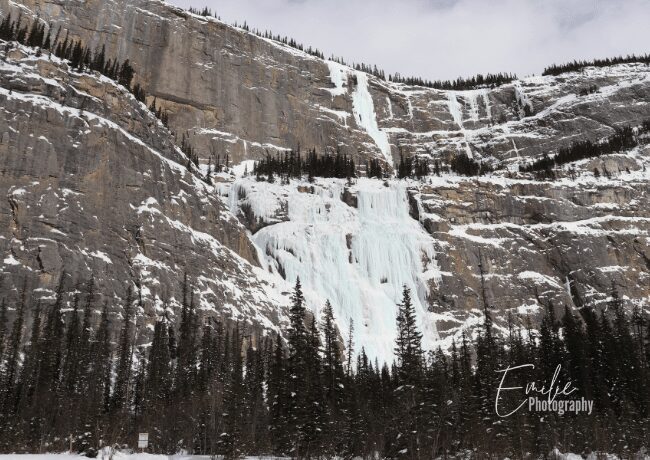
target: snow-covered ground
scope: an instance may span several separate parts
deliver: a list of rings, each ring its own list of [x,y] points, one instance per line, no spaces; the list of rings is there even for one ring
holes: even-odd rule
[[[222,459],[221,455],[213,457],[205,455],[187,455],[183,454],[169,455],[141,453],[127,453],[120,451],[113,452],[112,458],[107,450],[97,455],[97,460],[213,460]],[[47,454],[0,454],[0,460],[84,460],[88,457],[67,453],[49,453]],[[550,458],[557,460],[596,460],[600,459],[611,460],[619,460],[618,456],[611,454],[597,453],[593,453],[585,457],[578,454],[570,453],[561,453],[557,449],[550,453]],[[285,460],[285,457],[261,456],[253,457],[242,457],[248,460]],[[646,455],[640,454],[638,460],[649,460],[650,456]]]
[[[208,455],[190,455],[180,454],[170,455],[142,453],[130,453],[119,451],[112,453],[107,450],[99,453],[96,460],[202,460],[221,459],[221,456],[212,457]],[[67,453],[48,453],[46,454],[0,454],[0,460],[86,460],[89,458],[82,455]],[[283,457],[263,456],[257,456],[253,457],[242,457],[251,460],[283,460]]]

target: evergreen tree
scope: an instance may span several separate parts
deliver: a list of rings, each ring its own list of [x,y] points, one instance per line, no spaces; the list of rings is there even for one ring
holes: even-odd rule
[[[590,382],[588,381],[587,374],[586,352],[585,348],[586,340],[582,325],[579,321],[573,314],[568,306],[565,306],[565,310],[563,318],[563,322],[564,344],[566,348],[566,355],[568,363],[568,375],[578,389],[580,395],[588,399],[592,399],[591,394]]]
[[[634,308],[631,317],[614,285],[602,313],[589,306],[582,308],[580,318],[566,306],[560,322],[549,302],[537,334],[528,321],[524,327],[509,313],[505,335],[494,325],[486,294],[484,274],[480,266],[484,322],[473,341],[463,332],[460,341],[452,340],[449,354],[442,350],[422,351],[410,294],[406,288],[397,315],[396,362],[390,367],[371,361],[362,347],[355,360],[351,330],[346,355],[340,350],[331,304],[326,303],[319,332],[316,319],[307,312],[299,281],[294,291],[288,340],[288,357],[279,334],[274,341],[244,334],[239,325],[205,323],[200,341],[190,285],[186,282],[177,344],[173,325],[164,314],[155,324],[151,344],[134,354],[132,316],[116,332],[116,370],[112,371],[112,345],[108,303],[104,305],[99,324],[93,322],[94,284],[92,277],[83,295],[77,288],[66,293],[62,275],[53,304],[35,302],[30,335],[23,339],[27,291],[25,286],[17,301],[7,300],[13,314],[0,367],[0,450],[5,451],[29,451],[45,445],[48,450],[72,449],[94,456],[99,442],[129,444],[137,432],[149,432],[151,451],[173,453],[183,448],[192,454],[238,456],[278,454],[306,458],[441,458],[468,455],[516,458],[543,456],[554,450],[615,452],[621,459],[635,456],[644,446],[650,424],[646,386],[649,369],[646,355],[649,324],[643,310]],[[531,380],[548,382],[557,362],[562,364],[561,382],[572,380],[573,396],[595,400],[595,414],[539,414],[523,409],[505,420],[494,416],[494,398],[499,379],[497,368],[531,362],[538,368],[507,383],[524,387]],[[519,405],[521,394],[501,395],[503,408]],[[120,392],[125,395],[119,410],[115,403]],[[190,389],[177,388],[180,381],[189,382]],[[345,375],[343,363],[354,360]]]
[[[43,364],[44,351],[41,336],[41,303],[39,299],[36,304],[32,318],[32,324],[29,342],[25,351],[25,357],[21,371],[17,407],[20,410],[22,418],[29,419],[34,416],[34,404],[36,387],[38,383],[39,370]]]
[[[303,456],[303,449],[307,448],[306,443],[306,424],[310,415],[309,401],[305,390],[309,377],[309,354],[310,342],[305,325],[306,312],[300,280],[297,278],[292,298],[292,304],[289,315],[290,324],[288,336],[288,344],[289,350],[288,365],[289,401],[287,415],[287,419],[293,444],[291,453],[296,456]]]
[[[346,371],[347,377],[351,377],[352,373],[352,358],[354,354],[354,323],[352,318],[349,319],[348,334],[348,340],[346,346]]]
[[[79,379],[78,386],[80,394],[87,395],[89,390],[89,373],[91,369],[91,364],[93,360],[93,356],[91,356],[92,346],[91,335],[92,337],[92,321],[95,291],[95,285],[94,276],[91,276],[86,286],[86,298],[83,309],[83,318],[79,341]]]
[[[219,441],[220,449],[223,454],[225,459],[232,459],[241,457],[242,453],[242,409],[244,405],[243,372],[242,351],[242,343],[239,328],[239,324],[234,330],[232,337],[231,369],[224,396],[224,405],[225,411],[223,415],[225,419],[224,426],[224,431],[220,434]]]
[[[147,366],[143,395],[144,412],[143,417],[143,423],[150,434],[150,440],[152,448],[164,452],[169,451],[170,446],[164,430],[164,424],[159,423],[160,419],[167,415],[166,409],[171,400],[172,382],[172,374],[167,323],[161,320],[156,322]]]
[[[196,341],[197,337],[198,321],[195,310],[194,303],[194,298],[186,276],[183,287],[183,302],[182,306],[176,360],[177,358],[175,382],[176,394],[181,397],[189,397],[192,390],[197,364]],[[187,295],[190,299],[188,304]]]
[[[111,410],[121,413],[127,404],[130,378],[132,365],[132,339],[131,324],[133,313],[133,298],[132,287],[129,285],[123,309],[123,324],[119,339],[117,353],[117,363],[114,389],[111,401]]]
[[[420,450],[422,437],[421,422],[421,417],[419,413],[419,405],[421,401],[420,388],[423,375],[423,351],[421,345],[422,334],[417,330],[415,311],[411,298],[410,289],[404,284],[402,296],[402,302],[398,305],[397,322],[397,333],[395,351],[397,366],[396,372],[399,385],[395,391],[396,395],[397,407],[394,411],[393,421],[395,432],[389,438],[389,445],[388,452],[392,455],[407,458],[419,458],[421,454]]]
[[[16,312],[7,344],[7,349],[3,371],[0,375],[2,378],[0,390],[0,414],[4,414],[1,418],[6,420],[16,409],[16,378],[19,372],[19,364],[24,322],[24,311],[26,303],[27,287],[27,283],[25,280],[21,293],[20,298],[17,304]]]
[[[283,455],[289,452],[290,437],[289,430],[289,406],[290,402],[289,383],[287,379],[287,364],[281,338],[279,334],[276,335],[273,355],[271,361],[268,379],[269,428],[273,452],[277,455]]]
[[[417,330],[415,311],[411,298],[410,289],[404,285],[402,296],[402,302],[398,305],[397,324],[397,335],[395,351],[398,365],[398,378],[401,384],[414,385],[418,383],[421,375],[423,361],[423,353],[421,345],[422,334]]]
[[[253,348],[253,341],[250,340],[246,353],[245,375],[244,382],[245,393],[244,398],[244,404],[246,409],[245,414],[243,438],[245,441],[247,454],[254,454],[264,450],[265,446],[265,429],[268,422],[266,407],[264,401],[264,369],[262,355],[261,351]]]
[[[131,82],[135,74],[134,70],[130,63],[129,58],[122,63],[119,70],[119,74],[117,74],[117,80],[119,84],[130,90],[131,88]]]
[[[323,434],[326,427],[326,411],[322,380],[322,367],[321,358],[319,353],[320,347],[320,340],[315,318],[316,317],[312,317],[307,337],[305,362],[307,374],[305,384],[302,389],[305,399],[304,403],[305,410],[304,419],[302,455],[309,458],[323,451]]]
[[[91,69],[95,71],[102,72],[104,71],[105,64],[106,58],[105,49],[105,45],[102,45],[102,49],[98,52],[96,51],[91,65]]]
[[[335,321],[332,306],[328,299],[324,309],[322,321],[323,340],[322,353],[323,381],[324,395],[327,407],[327,411],[329,416],[329,423],[325,430],[326,436],[331,440],[330,443],[335,443],[334,440],[339,439],[340,433],[339,428],[343,418],[343,413],[344,397],[346,388],[344,384],[344,373],[342,363],[342,352],[339,346]]]

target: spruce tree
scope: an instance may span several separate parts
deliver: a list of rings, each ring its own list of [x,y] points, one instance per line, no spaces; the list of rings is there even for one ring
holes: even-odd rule
[[[19,300],[17,303],[16,312],[7,344],[7,349],[3,374],[0,374],[2,380],[0,388],[0,414],[4,414],[1,418],[6,420],[16,409],[16,377],[18,376],[21,345],[23,336],[24,316],[24,311],[26,303],[27,287],[27,283],[25,279]]]
[[[348,340],[346,346],[346,376],[351,378],[352,372],[352,360],[354,353],[354,322],[352,318],[349,319],[348,334]]]
[[[220,449],[225,459],[231,459],[240,458],[242,454],[242,409],[244,405],[243,370],[242,353],[242,342],[238,324],[233,331],[231,347],[233,351],[231,354],[230,373],[224,394],[224,430],[219,437],[219,443]]]
[[[569,307],[565,306],[563,321],[564,344],[566,349],[566,356],[568,364],[568,375],[578,389],[578,394],[588,399],[591,399],[591,387],[587,375],[586,351],[585,350],[586,338],[581,324],[578,319],[574,316]]]
[[[245,375],[244,383],[245,393],[244,399],[246,410],[244,425],[245,429],[243,436],[246,442],[246,447],[247,453],[252,455],[261,451],[264,449],[265,428],[268,421],[266,407],[264,401],[264,368],[261,350],[253,348],[253,340],[250,339],[246,354]]]
[[[169,346],[168,328],[166,322],[162,320],[156,322],[148,360],[143,395],[143,402],[144,406],[143,423],[150,434],[151,447],[165,453],[170,447],[166,434],[163,430],[166,425],[158,422],[167,415],[166,409],[171,400],[172,380],[171,360]]]
[[[344,373],[342,365],[342,354],[339,346],[332,305],[328,299],[324,309],[322,321],[323,340],[322,351],[323,383],[325,400],[327,405],[328,418],[329,422],[325,430],[326,435],[330,440],[330,445],[335,444],[335,440],[339,438],[340,431],[340,427],[343,417],[344,394],[346,389],[344,383]]]
[[[414,385],[418,383],[421,376],[423,361],[423,353],[421,344],[422,334],[418,331],[416,321],[415,310],[412,303],[410,289],[404,284],[402,296],[402,302],[398,304],[397,325],[397,334],[395,350],[398,367],[398,378],[401,384]]]
[[[89,390],[89,380],[91,368],[91,363],[94,357],[91,355],[92,347],[92,343],[91,339],[92,333],[92,321],[95,291],[94,276],[91,276],[86,286],[85,299],[83,310],[83,317],[80,334],[79,343],[79,380],[78,384],[79,392],[83,395],[87,395]]]
[[[308,333],[306,348],[306,380],[301,393],[304,393],[304,400],[305,412],[304,419],[302,455],[309,457],[316,455],[323,450],[323,434],[326,427],[326,411],[322,380],[322,367],[321,358],[319,353],[320,347],[320,340],[315,318],[312,316]]]
[[[118,411],[124,408],[127,402],[127,397],[131,368],[132,345],[131,336],[131,321],[133,313],[133,298],[132,287],[129,285],[123,308],[123,324],[118,343],[117,356],[118,360],[116,370],[115,386],[112,398],[111,409]]]
[[[34,425],[35,429],[34,436],[51,438],[58,419],[63,415],[59,413],[59,404],[62,393],[61,382],[61,376],[64,347],[64,324],[62,314],[64,292],[64,281],[66,277],[65,271],[61,276],[54,303],[48,312],[42,336],[41,349],[42,360],[38,370],[36,388],[34,395],[35,401],[36,415]],[[39,435],[38,430],[43,430]]]
[[[186,278],[183,287],[183,296],[184,300],[182,305],[177,352],[176,375],[175,379],[176,393],[181,397],[187,398],[191,395],[197,365],[196,340],[197,339],[198,319],[195,310],[193,293]],[[189,303],[185,298],[189,295]]]
[[[397,333],[395,351],[399,387],[395,391],[395,396],[397,400],[397,407],[394,412],[393,423],[395,430],[389,437],[389,455],[407,458],[417,458],[421,455],[420,444],[423,433],[421,429],[421,418],[418,413],[419,406],[421,402],[420,387],[423,376],[423,353],[421,345],[422,334],[417,330],[415,311],[411,298],[410,291],[406,285],[403,287],[402,302],[398,304],[397,323]]]
[[[287,414],[290,433],[293,443],[293,455],[300,456],[305,448],[305,427],[309,413],[308,400],[304,390],[309,378],[308,369],[309,339],[305,325],[306,311],[300,280],[297,278],[292,298],[292,304],[289,315],[290,323],[288,338],[289,355],[288,360],[289,404]]]
[[[279,456],[289,453],[290,434],[289,431],[289,414],[290,394],[286,359],[281,337],[278,332],[275,339],[273,355],[271,359],[268,380],[269,427],[270,434],[273,453]]]

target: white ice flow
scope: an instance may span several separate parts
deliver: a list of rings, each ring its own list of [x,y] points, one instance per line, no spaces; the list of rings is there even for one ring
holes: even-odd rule
[[[368,74],[357,70],[355,73],[357,81],[357,85],[352,96],[353,107],[353,111],[357,125],[363,128],[374,141],[387,162],[392,165],[393,161],[388,136],[385,132],[380,129],[378,125],[373,100],[368,87]]]
[[[428,282],[436,282],[439,271],[435,258],[435,241],[409,214],[409,205],[404,181],[389,181],[387,186],[378,180],[361,179],[347,191],[358,200],[356,208],[342,201],[345,180],[319,180],[310,194],[311,184],[292,182],[289,186],[241,179],[233,184],[231,191],[231,206],[237,206],[245,202],[266,203],[269,209],[251,208],[257,216],[267,222],[275,222],[258,231],[252,238],[263,260],[263,266],[292,283],[299,276],[311,308],[318,314],[327,298],[332,303],[340,331],[346,339],[350,318],[354,321],[355,330],[354,337],[357,352],[363,347],[370,358],[389,362],[393,360],[397,305],[401,301],[403,285],[411,289],[419,327],[423,332],[425,348],[431,348],[438,337],[434,319],[427,309]],[[269,217],[286,211],[286,221],[279,222]]]

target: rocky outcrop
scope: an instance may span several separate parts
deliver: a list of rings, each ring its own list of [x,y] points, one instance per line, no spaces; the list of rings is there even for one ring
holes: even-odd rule
[[[188,160],[174,144],[169,132],[150,112],[129,93],[106,78],[73,72],[56,58],[36,57],[23,48],[12,51],[0,65],[0,152],[2,176],[0,189],[5,205],[0,207],[0,249],[3,255],[4,288],[20,288],[25,278],[38,298],[50,299],[65,271],[64,286],[70,290],[94,276],[100,296],[98,306],[115,298],[124,299],[128,285],[142,293],[141,314],[143,324],[149,324],[168,307],[170,312],[180,305],[183,279],[185,272],[193,285],[195,305],[204,312],[239,318],[270,328],[281,323],[281,307],[285,301],[280,291],[258,268],[257,254],[242,225],[230,213],[216,189],[200,180],[198,171],[187,169]]]
[[[131,60],[137,71],[136,79],[157,102],[169,112],[170,124],[178,137],[185,133],[202,158],[227,155],[235,162],[291,148],[316,148],[320,151],[340,150],[361,160],[376,156],[390,163],[399,158],[399,153],[448,157],[463,150],[502,166],[551,151],[578,138],[598,139],[612,133],[612,128],[650,118],[650,69],[646,66],[626,65],[553,77],[532,77],[493,89],[452,92],[389,83],[330,61],[326,61],[210,18],[194,15],[157,0],[22,0],[19,4],[0,0],[1,11],[36,15],[56,27],[62,27],[94,49],[105,44],[108,55]],[[581,96],[581,89],[597,86],[598,92]]]

